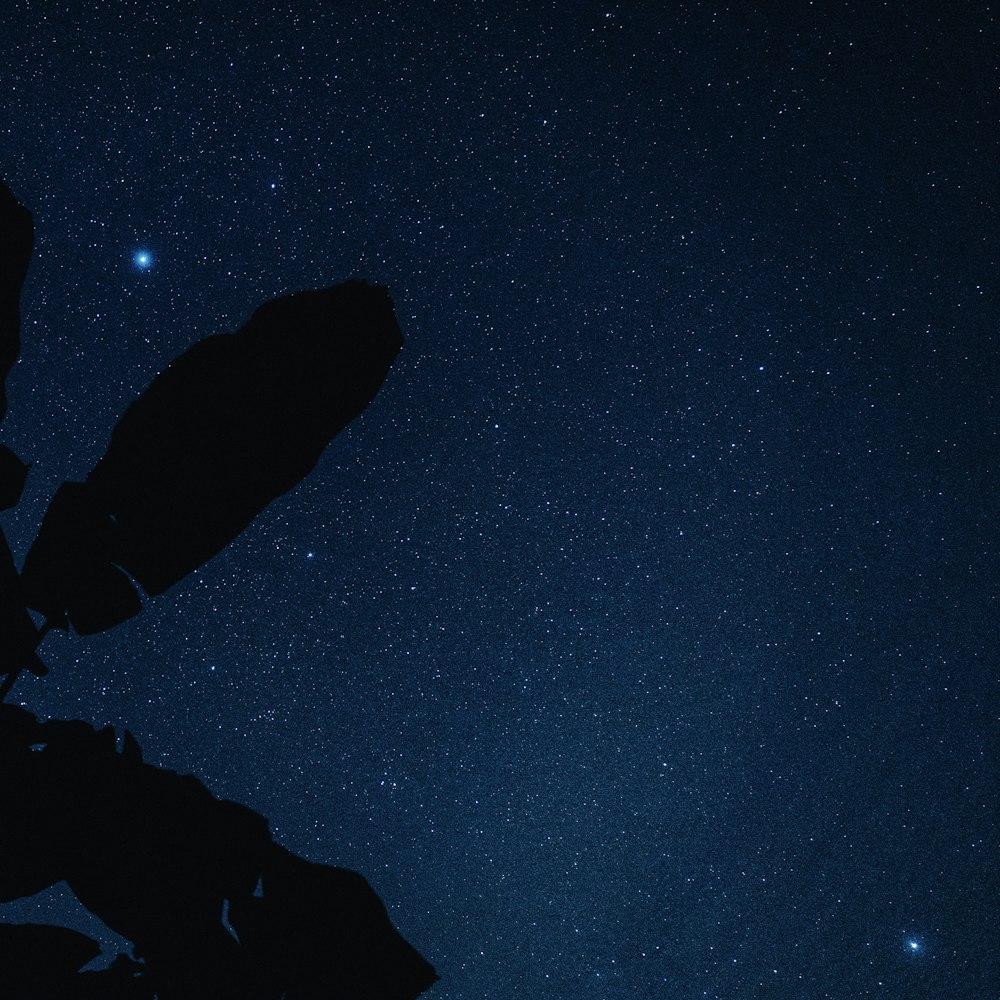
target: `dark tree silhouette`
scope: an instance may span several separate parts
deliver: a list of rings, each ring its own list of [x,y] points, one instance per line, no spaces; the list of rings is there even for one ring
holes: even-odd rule
[[[18,998],[91,997],[172,1000],[309,1000],[322,997],[413,1000],[437,979],[432,967],[395,931],[381,901],[361,874],[305,861],[272,842],[266,819],[236,803],[217,800],[198,780],[146,765],[136,740],[126,731],[120,752],[111,728],[98,732],[82,721],[40,721],[23,709],[0,704],[0,803],[0,902],[29,896],[64,880],[84,906],[133,944],[136,954],[97,974],[79,971],[97,954],[91,940],[61,928],[0,925],[0,996]],[[353,281],[321,290],[297,293],[265,303],[237,333],[206,338],[173,362],[128,409],[114,430],[108,451],[83,483],[64,483],[54,496],[20,575],[0,533],[0,674],[7,674],[0,701],[21,671],[46,672],[35,648],[53,625],[86,634],[112,627],[141,610],[137,584],[154,597],[176,583],[234,539],[266,505],[305,478],[330,440],[373,400],[403,342],[386,288]],[[33,220],[4,184],[0,186],[0,373],[5,377],[19,352],[19,299],[33,245]],[[28,466],[0,445],[0,501],[11,507],[19,499]],[[39,633],[26,608],[44,613],[46,624]]]
[[[199,780],[144,764],[138,743],[126,731],[120,752],[112,729],[97,731],[83,722],[39,721],[22,708],[0,705],[0,770],[5,775],[4,822],[0,827],[0,857],[17,861],[0,866],[0,903],[33,894],[64,880],[82,904],[116,932],[132,942],[143,961],[140,976],[162,999],[328,997],[414,998],[436,980],[435,972],[394,929],[380,900],[362,876],[346,869],[306,862],[273,842],[265,819],[244,806],[215,799]]]
[[[34,227],[31,215],[16,199],[7,185],[0,180],[0,422],[7,411],[6,377],[20,354],[20,297],[34,245]],[[6,540],[0,532],[0,673],[15,677],[22,668],[39,674],[46,670],[34,652],[39,638],[24,605],[21,586]],[[0,445],[0,510],[16,506],[23,489],[27,468],[6,446]],[[9,688],[9,683],[2,688],[0,701]]]
[[[30,212],[19,203],[7,185],[0,180],[0,301],[0,421],[5,416],[7,408],[5,380],[20,353],[20,294],[27,272],[34,244],[34,225]]]
[[[317,291],[294,294],[266,303],[236,334],[207,337],[173,362],[126,411],[113,433],[108,451],[84,484],[67,483],[57,492],[21,574],[28,605],[60,623],[68,617],[77,631],[86,634],[113,626],[139,610],[139,598],[121,566],[150,594],[160,594],[222,549],[271,501],[305,478],[330,440],[370,403],[403,342],[386,289],[356,281]]]

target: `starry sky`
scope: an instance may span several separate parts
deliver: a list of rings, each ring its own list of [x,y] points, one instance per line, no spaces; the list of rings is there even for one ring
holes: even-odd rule
[[[20,560],[58,483],[87,476],[127,403],[174,357],[205,335],[237,328],[264,299],[357,276],[390,285],[406,344],[375,403],[329,447],[311,477],[273,505],[227,550],[116,630],[86,639],[51,635],[41,648],[51,676],[19,679],[11,699],[38,713],[132,730],[152,763],[197,775],[215,792],[266,814],[277,840],[306,858],[361,870],[387,902],[394,922],[443,977],[427,996],[448,1000],[936,998],[983,1000],[997,985],[997,522],[998,22],[990,3],[742,4],[415,2],[408,3],[12,2],[0,13],[0,173],[35,216],[38,244],[23,299],[23,356],[11,376],[3,440],[34,466],[23,502],[2,523]],[[58,888],[0,913],[98,931],[69,893]]]

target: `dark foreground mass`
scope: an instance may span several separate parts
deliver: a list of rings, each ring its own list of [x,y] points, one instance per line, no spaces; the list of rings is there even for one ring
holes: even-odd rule
[[[412,1000],[438,979],[433,969],[394,929],[381,901],[361,874],[303,860],[272,841],[266,819],[244,806],[214,798],[199,780],[144,764],[138,743],[126,731],[120,751],[112,728],[97,731],[83,722],[41,721],[22,709],[0,705],[0,765],[5,776],[4,822],[0,830],[0,902],[37,893],[60,881],[67,882],[82,904],[134,945],[135,960],[123,956],[105,972],[78,972],[98,951],[93,941],[62,928],[0,925],[0,956],[5,976],[4,996],[17,1000],[91,997],[172,1000],[304,1000],[337,997],[377,1000]]]

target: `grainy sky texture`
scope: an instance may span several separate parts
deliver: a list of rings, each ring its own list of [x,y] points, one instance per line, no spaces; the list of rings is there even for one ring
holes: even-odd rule
[[[212,790],[269,816],[276,839],[307,858],[361,870],[386,900],[397,926],[439,969],[439,999],[984,1000],[997,990],[997,351],[1000,257],[997,15],[989,3],[739,4],[286,3],[13,3],[0,13],[0,173],[36,217],[37,250],[24,294],[23,358],[12,374],[3,440],[34,465],[24,502],[3,523],[20,559],[58,482],[87,475],[126,405],[170,359],[207,334],[236,329],[264,299],[357,276],[390,285],[407,343],[377,400],[327,451],[310,479],[270,507],[230,548],[123,626],[91,639],[51,636],[41,648],[52,675],[19,680],[12,699],[37,713],[129,728],[153,763],[198,775]],[[0,916],[90,924],[67,892],[53,891]]]

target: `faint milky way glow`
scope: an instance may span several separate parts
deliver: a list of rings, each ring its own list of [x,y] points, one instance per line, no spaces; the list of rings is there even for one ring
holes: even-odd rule
[[[987,751],[999,735],[992,705],[992,483],[984,456],[995,424],[997,226],[991,224],[1000,135],[982,124],[995,110],[997,24],[983,5],[907,4],[905,18],[840,4],[579,4],[417,3],[389,0],[361,27],[351,4],[171,4],[91,5],[88,18],[40,0],[19,0],[5,21],[3,178],[34,213],[39,243],[22,300],[22,357],[8,378],[4,439],[35,466],[35,493],[2,523],[19,561],[32,545],[44,495],[93,468],[122,410],[158,371],[199,339],[237,329],[269,298],[355,276],[390,285],[406,344],[373,403],[319,458],[311,474],[197,573],[147,601],[136,619],[94,637],[51,633],[40,649],[51,676],[19,679],[12,696],[38,714],[130,729],[150,760],[202,779],[214,794],[258,809],[288,849],[371,877],[402,931],[443,973],[427,1000],[879,995],[890,976],[897,995],[982,1000],[1000,981],[989,851],[998,792]],[[0,920],[37,922],[28,901],[13,901]],[[263,435],[271,400],[247,400]],[[872,941],[862,961],[845,942]]]

